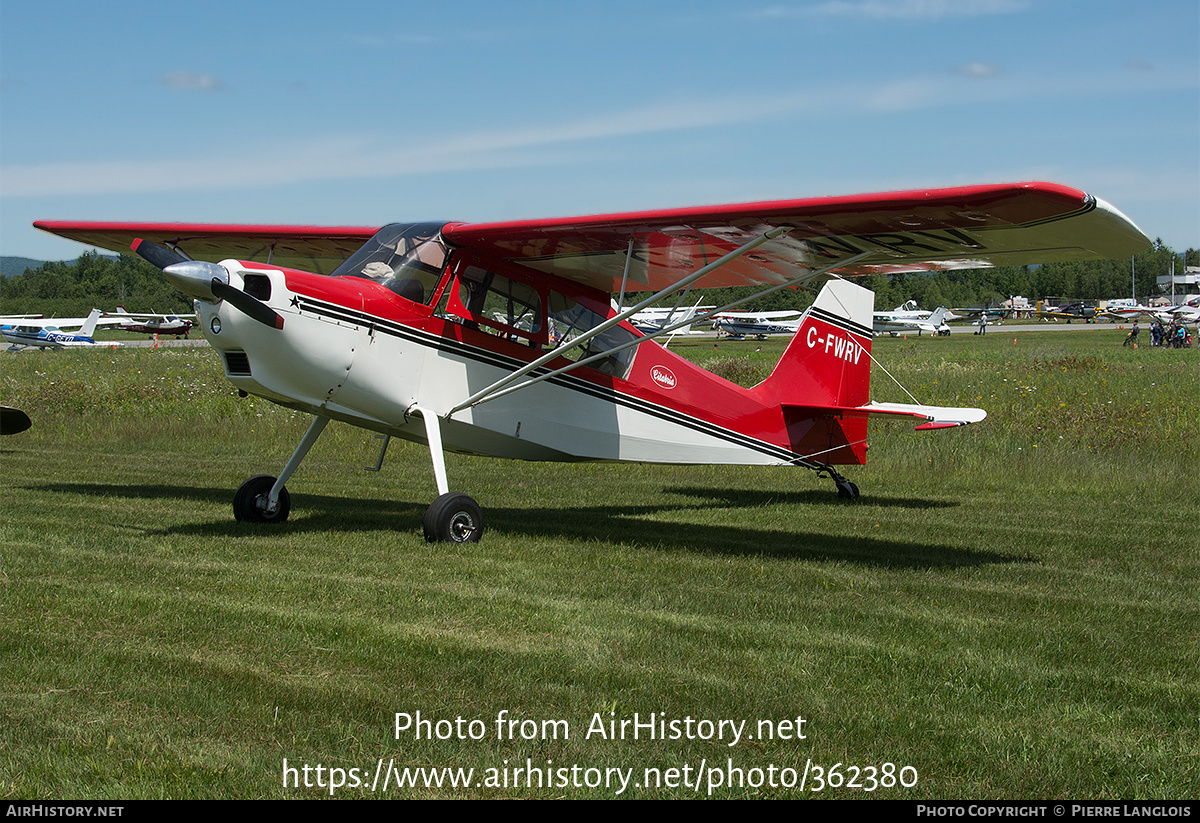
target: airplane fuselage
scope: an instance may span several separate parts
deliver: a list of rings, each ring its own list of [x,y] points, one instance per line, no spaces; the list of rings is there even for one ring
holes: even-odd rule
[[[94,339],[86,335],[62,331],[54,327],[43,327],[7,325],[0,328],[0,333],[6,341],[15,346],[50,348],[63,348],[93,346],[99,345]]]
[[[367,279],[330,277],[225,260],[233,284],[243,273],[269,280],[270,306],[282,319],[282,329],[267,326],[222,303],[200,303],[199,318],[210,342],[221,354],[227,377],[234,386],[286,406],[418,442],[426,442],[426,428],[415,412],[418,406],[440,416],[442,445],[448,450],[530,460],[585,461],[591,460],[702,464],[786,464],[816,452],[827,463],[861,463],[864,449],[844,447],[845,437],[830,434],[828,420],[789,419],[772,389],[746,389],[723,380],[648,340],[636,347],[626,375],[617,376],[586,366],[446,416],[470,392],[492,384],[544,353],[541,346],[491,333],[443,308],[412,302]],[[854,350],[861,358],[869,337],[836,343],[834,334],[851,335],[830,326],[812,346],[814,355],[834,362]],[[566,359],[549,363],[547,369],[569,364]]]

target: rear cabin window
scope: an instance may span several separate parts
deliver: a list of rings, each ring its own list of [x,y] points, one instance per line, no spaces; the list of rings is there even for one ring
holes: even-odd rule
[[[589,331],[604,322],[608,317],[595,312],[568,296],[552,290],[549,295],[550,343],[557,346]],[[588,340],[582,347],[572,348],[564,353],[564,357],[575,362],[615,348],[635,340],[641,336],[620,326],[615,326]],[[627,379],[638,347],[632,346],[588,363],[589,367],[621,379]]]

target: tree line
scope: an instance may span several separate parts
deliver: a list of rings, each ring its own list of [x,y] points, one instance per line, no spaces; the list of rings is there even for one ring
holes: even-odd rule
[[[1185,266],[1200,266],[1200,250],[1189,249],[1181,255],[1157,240],[1151,248],[1133,257],[1120,260],[1102,260],[868,276],[856,278],[855,282],[875,292],[875,311],[887,311],[914,299],[921,308],[996,306],[1014,296],[1023,296],[1033,303],[1042,298],[1093,303],[1103,300],[1134,297],[1143,302],[1161,294],[1156,278],[1171,274],[1173,259],[1175,275],[1183,275]],[[748,307],[760,311],[804,309],[815,299],[816,290],[782,290],[752,302]],[[738,287],[703,292],[703,303],[720,305],[752,295],[758,287]],[[685,300],[690,306],[702,297],[698,294]]]
[[[35,268],[27,268],[23,274],[0,279],[0,314],[41,314],[45,316],[84,316],[93,308],[110,311],[123,304],[130,312],[191,313],[191,302],[165,279],[160,269],[133,255],[109,256],[90,251],[70,262],[46,262]]]
[[[1176,274],[1182,274],[1185,266],[1200,266],[1200,251],[1191,248],[1181,255],[1157,241],[1151,248],[1129,259],[872,276],[860,278],[855,281],[875,292],[875,310],[887,310],[914,299],[923,308],[997,305],[1015,294],[1034,300],[1044,297],[1091,302],[1134,295],[1142,302],[1160,293],[1156,278],[1170,274],[1173,259]],[[182,313],[191,312],[190,301],[168,283],[159,269],[133,255],[109,256],[90,251],[72,262],[48,262],[9,278],[0,278],[0,314],[34,313],[49,316],[82,316],[93,308],[111,310],[120,304],[134,312]],[[806,308],[816,294],[803,290],[784,290],[755,301],[751,307],[761,311]],[[704,291],[703,303],[726,302],[753,294],[755,286]]]

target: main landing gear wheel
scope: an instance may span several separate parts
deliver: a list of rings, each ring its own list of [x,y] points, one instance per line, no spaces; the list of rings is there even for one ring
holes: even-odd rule
[[[449,492],[439,496],[427,510],[423,517],[423,523],[425,538],[429,543],[442,542],[466,543],[479,541],[483,531],[482,513],[477,503],[468,494]]]
[[[234,495],[233,507],[236,520],[244,522],[269,523],[279,523],[287,520],[290,509],[290,497],[285,487],[281,490],[275,511],[266,511],[266,499],[277,478],[267,475],[259,475],[250,478],[243,482]]]

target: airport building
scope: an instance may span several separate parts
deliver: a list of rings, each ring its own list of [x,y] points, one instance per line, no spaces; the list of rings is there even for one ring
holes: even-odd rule
[[[1186,266],[1183,274],[1174,274],[1156,277],[1156,282],[1162,292],[1171,296],[1171,304],[1176,305],[1181,305],[1200,296],[1200,267],[1194,266]]]

